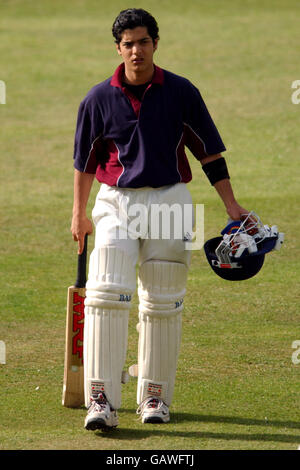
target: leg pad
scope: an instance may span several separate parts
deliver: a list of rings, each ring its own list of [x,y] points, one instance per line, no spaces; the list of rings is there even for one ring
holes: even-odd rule
[[[141,266],[139,274],[139,340],[138,363],[138,380],[137,401],[139,405],[147,396],[159,396],[169,407],[173,395],[176,371],[181,339],[181,312],[183,308],[183,300],[186,290],[187,268],[184,264],[155,261],[148,261]]]

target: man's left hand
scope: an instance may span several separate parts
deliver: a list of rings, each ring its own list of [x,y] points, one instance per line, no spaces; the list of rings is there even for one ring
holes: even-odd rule
[[[242,220],[246,217],[245,216],[249,214],[249,211],[242,207],[236,202],[234,202],[229,205],[226,208],[227,213],[232,220]]]

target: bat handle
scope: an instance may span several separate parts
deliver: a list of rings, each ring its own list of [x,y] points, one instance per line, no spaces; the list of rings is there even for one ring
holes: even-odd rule
[[[77,271],[77,277],[76,281],[75,286],[80,288],[85,287],[87,279],[86,278],[86,270],[87,254],[88,234],[85,235],[84,243],[84,247],[83,251],[79,256],[78,254]]]

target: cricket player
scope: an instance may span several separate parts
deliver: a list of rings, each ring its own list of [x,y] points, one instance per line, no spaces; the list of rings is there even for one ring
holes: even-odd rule
[[[172,402],[181,336],[181,319],[191,252],[185,245],[193,225],[192,216],[189,222],[190,231],[185,228],[179,238],[171,228],[168,238],[164,236],[151,212],[157,206],[184,208],[193,203],[187,185],[193,177],[185,151],[186,146],[202,166],[204,172],[224,203],[227,213],[233,220],[239,220],[247,211],[239,205],[234,196],[225,159],[222,154],[226,149],[198,89],[187,79],[161,68],[154,63],[154,56],[159,40],[159,32],[156,20],[143,9],[128,9],[121,12],[114,22],[112,30],[117,50],[122,62],[111,77],[93,87],[79,105],[74,151],[74,200],[71,230],[74,241],[78,241],[78,252],[82,253],[85,233],[92,234],[93,226],[86,213],[87,204],[94,179],[101,185],[92,214],[95,231],[95,246],[90,256],[88,280],[86,287],[84,339],[85,403],[88,411],[84,426],[88,430],[117,427],[118,423],[117,411],[121,404],[121,376],[126,357],[128,321],[132,295],[136,288],[136,274],[138,270],[139,330],[138,356],[137,411],[143,423],[167,423],[170,419],[169,408]],[[139,226],[136,222],[137,212],[141,215]]]

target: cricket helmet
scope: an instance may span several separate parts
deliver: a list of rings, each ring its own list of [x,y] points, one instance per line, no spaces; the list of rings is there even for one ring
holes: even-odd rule
[[[259,217],[253,211],[248,214],[245,214],[240,221],[235,221],[229,220],[227,225],[222,231],[221,236],[210,239],[204,245],[205,253],[210,266],[217,275],[224,279],[234,281],[246,280],[256,275],[263,266],[265,258],[265,254],[273,250],[279,250],[284,240],[284,234],[278,232],[277,226],[273,226],[263,225]]]

